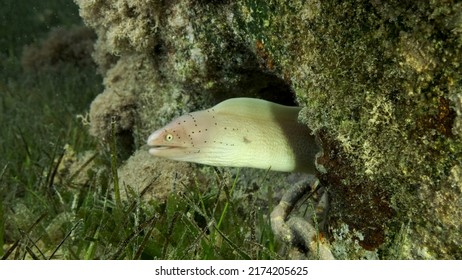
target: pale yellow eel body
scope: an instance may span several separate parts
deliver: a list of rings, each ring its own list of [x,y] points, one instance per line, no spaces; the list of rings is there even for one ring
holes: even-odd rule
[[[260,99],[246,98],[232,98],[224,101],[209,109],[190,113],[176,119],[150,135],[147,142],[150,147],[149,154],[174,160],[192,162],[215,166],[244,167],[267,169],[288,172],[304,172],[313,173],[315,169],[315,156],[319,149],[311,132],[307,127],[297,121],[300,107],[285,106]]]

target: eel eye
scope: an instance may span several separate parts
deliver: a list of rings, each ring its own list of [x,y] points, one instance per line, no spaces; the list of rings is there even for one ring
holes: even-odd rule
[[[165,140],[169,142],[173,140],[173,138],[174,138],[172,134],[168,134],[165,136]]]

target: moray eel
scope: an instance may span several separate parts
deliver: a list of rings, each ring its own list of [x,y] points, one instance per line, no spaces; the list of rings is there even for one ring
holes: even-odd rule
[[[310,129],[297,121],[301,107],[285,106],[260,99],[246,98],[233,98],[224,101],[209,109],[186,114],[177,118],[162,128],[152,133],[148,138],[147,143],[150,147],[149,153],[155,156],[180,161],[192,162],[214,166],[245,167],[268,169],[276,171],[315,173],[315,154],[320,150]]]

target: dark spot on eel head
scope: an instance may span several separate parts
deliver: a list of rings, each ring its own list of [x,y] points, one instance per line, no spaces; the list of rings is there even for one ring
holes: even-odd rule
[[[247,144],[251,143],[251,142],[247,137],[243,137],[243,142]]]

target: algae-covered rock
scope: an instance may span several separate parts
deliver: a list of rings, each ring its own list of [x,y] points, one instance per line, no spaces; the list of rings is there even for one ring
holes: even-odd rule
[[[328,190],[330,201],[328,233],[335,258],[462,258],[462,130],[462,4],[454,1],[381,1],[377,0],[321,1],[268,1],[256,0],[230,1],[86,0],[75,0],[87,25],[93,28],[98,36],[94,56],[105,78],[105,90],[93,103],[90,114],[93,135],[106,139],[112,128],[121,135],[131,135],[128,151],[142,145],[148,133],[184,112],[207,107],[223,99],[238,96],[259,97],[287,104],[296,103],[304,107],[299,119],[312,129],[322,141],[325,155],[317,160],[325,172],[319,175],[322,185]]]
[[[23,69],[28,72],[37,72],[54,70],[59,71],[64,64],[81,67],[95,66],[90,54],[93,50],[93,44],[95,39],[95,35],[89,27],[79,26],[75,26],[71,28],[63,28],[63,27],[52,29],[46,39],[40,42],[25,47],[22,55],[21,62]]]

